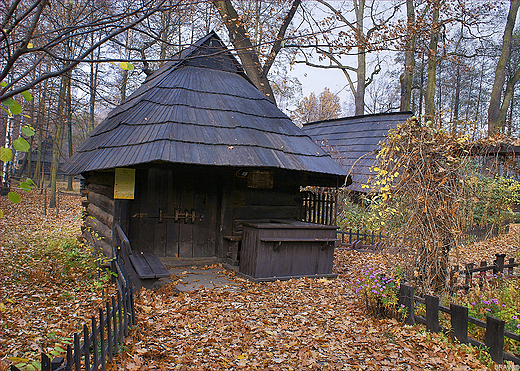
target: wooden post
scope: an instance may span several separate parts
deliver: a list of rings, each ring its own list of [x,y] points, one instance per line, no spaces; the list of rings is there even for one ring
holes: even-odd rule
[[[129,285],[130,299],[130,304],[131,322],[132,326],[135,326],[136,324],[135,311],[133,294],[133,290],[131,286],[132,285]]]
[[[429,331],[436,333],[440,332],[439,319],[439,297],[434,296],[430,295],[425,295],[426,313],[426,326]]]
[[[118,290],[117,294],[117,298],[118,326],[118,340],[122,342],[124,335],[123,337],[124,331],[122,322],[123,314],[123,309],[121,296]]]
[[[85,370],[90,370],[90,341],[89,332],[88,328],[86,324],[84,324],[84,330],[83,328],[84,336],[84,346],[85,366]]]
[[[510,258],[508,262],[509,262],[510,267],[508,269],[508,273],[509,275],[513,275],[513,271],[514,267],[513,265],[515,264],[515,258]]]
[[[96,371],[98,368],[99,362],[98,353],[98,349],[97,334],[98,336],[97,325],[96,320],[94,316],[91,317],[92,333],[92,340],[93,352],[92,350],[93,356],[93,367]]]
[[[41,353],[41,371],[52,371],[51,368],[51,361],[49,357],[43,353]]]
[[[113,295],[112,297],[112,311],[113,331],[113,344],[112,342],[113,348],[113,353],[117,353],[118,351],[118,344],[119,340],[118,335],[119,331],[118,330],[117,323],[116,308],[115,299]]]
[[[108,342],[107,346],[108,350],[109,361],[112,362],[113,354],[113,337],[111,327],[111,315],[110,317],[111,310],[109,302],[107,300],[106,305],[106,314],[107,334],[107,338]]]
[[[124,327],[123,325],[124,333],[124,337],[128,336],[128,330],[129,314],[128,307],[129,309],[128,300],[129,298],[128,293],[128,289],[126,286],[123,290],[122,302],[123,312],[122,310],[123,317],[123,321]]]
[[[504,345],[504,337],[505,321],[498,319],[488,315],[486,318],[486,326],[485,343],[489,348],[489,353],[492,359],[495,363],[502,364],[504,351],[503,349]]]
[[[99,335],[100,339],[101,357],[101,370],[106,371],[106,356],[105,335],[105,325],[104,316],[102,308],[98,308],[99,316],[99,330],[100,328]]]
[[[80,361],[81,353],[80,346],[79,335],[76,333],[74,333],[74,361],[75,371],[80,371]]]
[[[504,267],[505,254],[495,254],[496,258],[495,262],[495,266],[493,269],[494,274],[501,273],[503,273]]]
[[[458,339],[460,343],[464,344],[468,344],[468,337],[467,333],[468,327],[468,307],[457,305],[452,303],[450,304],[451,322],[451,326],[453,330],[453,335]]]
[[[414,304],[414,288],[410,286],[405,285],[401,285],[400,288],[398,306],[399,304],[399,309],[404,308],[406,309],[406,313],[403,317],[402,313],[399,317],[405,324],[413,325],[415,323]]]
[[[70,344],[68,344],[67,347],[67,354],[66,359],[65,370],[72,370],[73,368],[73,353],[72,348]]]

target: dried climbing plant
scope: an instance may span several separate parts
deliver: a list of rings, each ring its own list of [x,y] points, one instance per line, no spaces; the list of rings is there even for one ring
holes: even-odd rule
[[[369,181],[368,187],[378,191],[372,204],[380,221],[390,233],[402,256],[406,279],[414,284],[422,293],[443,292],[447,286],[448,266],[448,251],[455,248],[457,256],[461,243],[461,238],[464,230],[473,224],[473,214],[474,204],[477,200],[473,187],[467,183],[473,178],[468,175],[468,169],[475,160],[474,151],[476,143],[470,141],[469,136],[453,134],[443,130],[435,130],[426,125],[422,126],[418,120],[413,117],[389,132],[388,137],[381,145],[376,164],[372,169],[375,174]],[[489,140],[485,143],[479,143],[479,148],[495,143]]]

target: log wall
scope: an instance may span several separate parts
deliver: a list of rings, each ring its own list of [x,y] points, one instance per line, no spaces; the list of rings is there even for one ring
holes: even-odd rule
[[[86,177],[85,182],[85,188],[83,192],[87,197],[87,201],[83,203],[85,207],[84,216],[84,221],[83,236],[95,250],[96,253],[101,253],[108,258],[114,258],[112,243],[113,235],[114,213],[114,201],[113,196],[114,190],[113,186],[114,182],[114,172],[95,172]]]

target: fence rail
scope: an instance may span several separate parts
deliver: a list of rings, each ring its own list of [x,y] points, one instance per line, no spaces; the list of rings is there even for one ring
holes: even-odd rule
[[[112,271],[117,273],[117,279],[118,293],[106,302],[104,308],[98,308],[98,318],[91,317],[90,330],[88,325],[84,323],[82,333],[74,333],[73,338],[73,345],[67,345],[66,357],[56,357],[52,360],[45,354],[41,352],[41,371],[53,371],[106,370],[106,358],[111,362],[113,355],[119,351],[119,345],[128,334],[129,327],[136,324],[132,286],[124,267],[115,260],[111,264]],[[20,371],[16,366],[12,365],[10,371]]]
[[[414,288],[406,285],[401,285],[399,295],[399,306],[406,308],[406,313],[401,319],[407,324],[413,325],[417,322],[426,325],[427,330],[437,333],[442,332],[449,333],[461,343],[487,347],[492,360],[496,363],[501,364],[505,360],[511,361],[520,366],[520,358],[516,355],[511,354],[504,351],[504,347],[505,337],[520,342],[520,335],[505,330],[505,321],[496,318],[488,315],[484,321],[469,316],[467,307],[458,305],[451,303],[449,307],[443,306],[439,304],[440,299],[435,296],[427,295],[423,298],[414,295]],[[485,335],[485,342],[483,343],[468,336],[468,328],[469,322],[486,330]],[[450,329],[441,326],[439,322],[439,311],[450,315]],[[424,317],[416,314],[415,311],[417,302],[425,304],[426,312]]]
[[[337,231],[337,237],[340,241],[340,245],[356,249],[380,250],[384,248],[384,240],[390,236],[380,234],[382,232],[376,233],[360,229],[354,230],[350,229],[347,231]]]

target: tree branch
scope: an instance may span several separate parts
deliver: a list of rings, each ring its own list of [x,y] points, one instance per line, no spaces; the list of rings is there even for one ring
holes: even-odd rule
[[[32,88],[39,83],[47,79],[58,76],[69,71],[78,65],[79,63],[96,49],[114,37],[140,23],[159,10],[166,1],[167,0],[161,0],[159,5],[149,10],[140,17],[132,22],[110,33],[94,44],[81,54],[77,60],[56,71],[44,74],[23,86],[4,93],[0,97],[0,101],[3,101],[14,96],[15,95]],[[180,4],[182,0],[176,2],[176,6]]]

